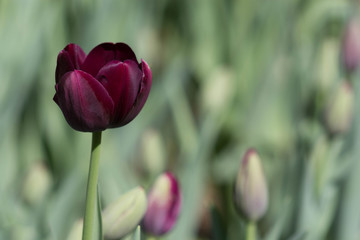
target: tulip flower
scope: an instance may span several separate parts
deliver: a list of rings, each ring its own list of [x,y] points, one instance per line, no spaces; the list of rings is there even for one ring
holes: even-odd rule
[[[353,88],[350,82],[346,81],[343,81],[340,86],[336,90],[334,94],[330,100],[325,112],[325,120],[326,126],[328,130],[331,134],[342,134],[347,132],[351,126],[353,116],[355,100],[355,96]]]
[[[356,70],[360,62],[360,26],[359,22],[355,19],[351,19],[353,20],[350,20],[346,27],[345,33],[343,38],[342,49],[342,60],[346,71],[350,73]]]
[[[235,188],[235,194],[234,198],[236,207],[240,212],[244,216],[251,221],[256,221],[260,219],[265,213],[267,209],[268,205],[268,191],[265,177],[264,175],[260,158],[256,151],[253,149],[249,149],[244,156],[242,160],[241,167],[239,171],[236,179]]]
[[[174,176],[170,172],[166,172],[158,177],[155,182],[148,195],[148,207],[145,215],[142,221],[142,229],[146,232],[155,236],[160,236],[166,233],[172,229],[177,220],[181,207],[181,195],[178,183]]]
[[[70,126],[76,130],[86,132],[92,132],[105,130],[107,128],[114,128],[123,126],[133,120],[138,114],[146,102],[151,87],[152,77],[150,69],[147,63],[142,60],[139,64],[134,53],[130,47],[124,43],[102,43],[91,50],[87,56],[81,48],[81,47],[75,44],[69,44],[60,52],[58,56],[55,76],[56,80],[54,101],[58,104]]]

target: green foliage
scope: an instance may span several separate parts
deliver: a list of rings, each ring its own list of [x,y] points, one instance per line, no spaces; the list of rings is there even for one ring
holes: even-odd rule
[[[359,5],[355,1],[297,0],[238,0],[181,0],[168,1],[162,0],[137,1],[99,0],[58,1],[52,0],[0,0],[0,239],[15,240],[66,239],[74,223],[84,215],[86,180],[90,154],[91,134],[73,131],[67,124],[60,110],[52,100],[55,82],[54,78],[57,54],[70,42],[78,43],[86,52],[101,42],[126,42],[131,46],[138,57],[146,60],[152,69],[153,83],[149,98],[143,110],[135,120],[125,127],[104,131],[100,162],[100,184],[102,206],[106,206],[135,185],[149,186],[155,177],[144,168],[141,143],[146,130],[157,131],[163,140],[162,153],[166,159],[165,169],[173,171],[179,178],[183,194],[183,206],[178,223],[163,239],[209,239],[213,228],[214,240],[226,236],[229,240],[241,239],[245,231],[244,221],[237,215],[232,203],[232,187],[243,154],[248,147],[255,147],[261,156],[268,182],[270,199],[268,212],[257,225],[258,236],[266,240],[285,239],[356,239],[360,234],[360,161],[360,113],[357,106],[352,128],[346,135],[328,136],[322,120],[323,112],[332,90],[346,77],[339,61],[342,35],[347,19],[359,13]],[[25,183],[34,166],[45,166],[47,178],[35,178],[33,185]],[[352,75],[357,103],[360,95],[359,73]],[[41,196],[30,201],[27,193],[41,191]],[[38,185],[36,181],[48,181]]]

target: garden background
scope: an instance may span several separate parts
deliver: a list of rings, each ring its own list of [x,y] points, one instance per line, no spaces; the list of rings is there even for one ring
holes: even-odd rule
[[[169,169],[178,177],[183,194],[182,210],[175,228],[161,239],[243,239],[245,221],[238,216],[233,205],[233,186],[243,154],[250,147],[256,148],[262,161],[269,189],[269,209],[259,224],[259,236],[265,240],[288,239],[336,239],[349,240],[360,239],[360,143],[360,74],[356,71],[350,75],[345,73],[341,56],[343,36],[348,20],[359,16],[359,1],[321,0],[223,0],[151,0],[147,1],[83,0],[0,0],[0,239],[13,240],[66,239],[76,221],[83,216],[91,139],[91,134],[76,132],[68,126],[60,110],[53,101],[57,54],[70,42],[80,45],[87,53],[100,42],[124,42],[130,45],[139,59],[143,57],[152,69],[153,83],[149,98],[139,116],[125,127],[104,131],[101,153],[99,184],[103,207],[133,187],[141,185],[147,189],[159,173]],[[344,79],[351,83],[355,95],[353,121],[346,134],[330,134],[326,126],[326,107]]]

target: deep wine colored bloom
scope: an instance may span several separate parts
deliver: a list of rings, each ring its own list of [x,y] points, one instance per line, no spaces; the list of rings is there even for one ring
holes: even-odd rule
[[[156,236],[159,236],[164,234],[171,230],[176,222],[181,208],[181,203],[182,199],[181,194],[178,183],[176,179],[170,172],[165,172],[167,173],[162,174],[157,178],[148,195],[148,207],[145,215],[142,221],[142,229],[146,232]]]
[[[86,132],[91,132],[104,130],[107,128],[113,128],[120,127],[127,124],[135,118],[145,104],[151,88],[152,77],[150,69],[147,63],[143,59],[139,65],[135,55],[131,48],[124,43],[103,43],[93,48],[87,56],[79,45],[73,44],[67,45],[58,55],[56,71],[55,75],[56,83],[55,87],[56,91],[54,99],[62,111],[69,125],[76,130]]]

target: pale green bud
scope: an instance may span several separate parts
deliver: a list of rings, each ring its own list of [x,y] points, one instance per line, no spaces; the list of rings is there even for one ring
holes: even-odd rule
[[[338,57],[340,53],[338,40],[334,38],[327,38],[322,44],[320,49],[320,53],[318,56],[317,76],[316,85],[317,88],[321,93],[326,94],[330,91],[333,84],[339,75],[338,66]]]
[[[117,200],[106,207],[102,214],[103,230],[105,237],[111,239],[115,239],[120,238],[130,233],[139,223],[143,217],[146,211],[147,207],[147,200],[145,192],[142,187],[137,187],[123,195]]]
[[[159,174],[164,171],[166,164],[165,150],[164,145],[164,141],[162,137],[158,131],[154,129],[149,129],[143,134],[141,142],[141,166],[140,166],[143,171],[151,176],[155,176]]]
[[[353,89],[350,83],[346,81],[343,81],[340,86],[336,89],[335,93],[332,97],[326,109],[325,116],[326,125],[331,134],[341,134],[346,132],[350,128],[353,116],[355,96],[354,95]]]
[[[23,188],[23,194],[25,201],[29,203],[30,204],[36,204],[41,202],[42,201],[49,190],[52,183],[51,175],[50,174],[48,169],[41,163],[37,163],[31,167],[30,170],[25,178]]]
[[[221,113],[226,106],[228,106],[234,94],[234,84],[233,79],[234,77],[232,72],[230,69],[223,67],[215,69],[211,72],[210,76],[206,82],[204,82],[204,87],[201,94],[201,100],[203,107],[206,111],[210,111],[216,113]]]
[[[244,156],[236,179],[235,188],[235,194],[234,198],[237,209],[249,220],[256,221],[262,217],[266,213],[268,206],[268,189],[260,158],[256,151],[253,149],[249,149]]]

